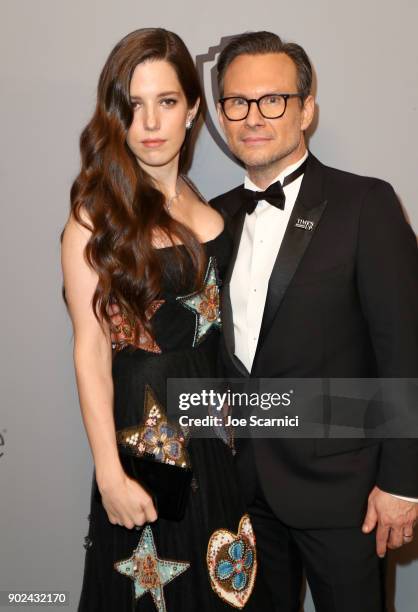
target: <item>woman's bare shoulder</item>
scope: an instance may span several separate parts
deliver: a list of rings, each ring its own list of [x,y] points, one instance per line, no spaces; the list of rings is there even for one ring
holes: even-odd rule
[[[87,240],[89,239],[93,230],[93,226],[90,215],[84,207],[79,207],[79,216],[80,220],[77,219],[73,211],[71,211],[66,222],[62,232],[62,241],[75,238]]]

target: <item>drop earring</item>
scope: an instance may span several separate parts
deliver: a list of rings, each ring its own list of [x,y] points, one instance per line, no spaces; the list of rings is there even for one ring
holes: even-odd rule
[[[192,127],[193,121],[191,118],[188,118],[186,122],[186,129],[190,129]]]

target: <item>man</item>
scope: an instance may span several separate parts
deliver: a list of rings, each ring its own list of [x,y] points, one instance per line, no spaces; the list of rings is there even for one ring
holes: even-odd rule
[[[217,113],[232,153],[244,163],[247,173],[244,185],[214,199],[211,203],[224,214],[234,232],[235,246],[223,293],[223,360],[229,377],[349,378],[418,377],[418,263],[416,239],[404,217],[391,185],[383,181],[354,175],[324,166],[306,148],[304,133],[313,119],[315,102],[311,93],[312,71],[308,56],[298,44],[284,44],[278,36],[264,31],[235,36],[221,53],[217,64],[220,99]],[[304,568],[318,612],[379,612],[384,609],[383,576],[385,550],[412,541],[418,505],[418,440],[392,439],[280,439],[238,440],[237,463],[257,538],[261,567],[271,589],[277,612],[299,611],[302,572]]]

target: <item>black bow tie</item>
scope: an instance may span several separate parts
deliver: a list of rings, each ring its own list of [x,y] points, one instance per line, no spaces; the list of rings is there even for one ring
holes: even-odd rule
[[[265,191],[255,191],[242,187],[242,193],[245,207],[247,214],[252,214],[257,205],[258,201],[263,200],[284,211],[285,201],[285,196],[283,188],[295,180],[305,172],[307,161],[306,159],[298,168],[284,179],[283,183],[283,187],[279,180],[269,186]]]

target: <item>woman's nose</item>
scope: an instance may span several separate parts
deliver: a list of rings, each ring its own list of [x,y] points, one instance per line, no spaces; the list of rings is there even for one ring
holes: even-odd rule
[[[154,131],[159,129],[159,117],[158,110],[154,106],[150,106],[145,109],[144,118],[144,128],[150,131]]]

